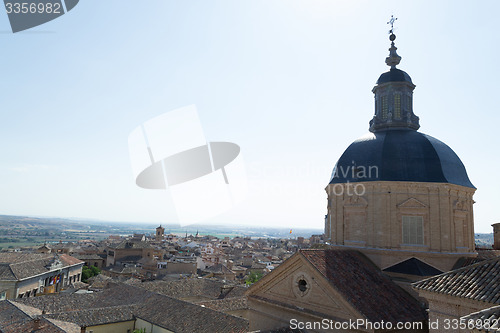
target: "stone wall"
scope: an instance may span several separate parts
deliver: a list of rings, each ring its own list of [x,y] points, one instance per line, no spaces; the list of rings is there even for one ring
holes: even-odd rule
[[[473,215],[473,195],[476,189],[451,184],[407,182],[384,182],[380,181],[343,184],[329,184],[326,189],[328,196],[328,213],[325,223],[326,236],[332,245],[356,247],[359,251],[374,249],[395,250],[394,258],[377,258],[376,252],[370,251],[370,257],[381,269],[414,256],[422,256],[433,262],[427,262],[441,270],[449,270],[460,256],[475,255]],[[403,244],[402,222],[403,216],[423,217],[423,244]]]
[[[441,333],[442,332],[450,332],[459,333],[470,332],[469,328],[460,327],[459,319],[471,313],[486,309],[496,305],[491,303],[473,300],[441,294],[419,290],[419,295],[427,300],[429,305],[429,332]]]

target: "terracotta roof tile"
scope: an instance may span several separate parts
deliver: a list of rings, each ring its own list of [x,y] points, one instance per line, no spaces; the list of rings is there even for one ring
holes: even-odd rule
[[[59,254],[59,256],[60,260],[64,262],[65,264],[70,266],[82,263],[84,263],[84,261],[78,259],[67,254]]]
[[[221,274],[233,274],[235,273],[226,266],[227,265],[221,264],[215,264],[217,265],[210,266],[204,269],[205,272]]]
[[[60,321],[58,320],[47,318],[43,318],[46,319],[46,320],[62,330],[67,333],[81,333],[81,328],[77,325],[73,323]]]
[[[301,254],[329,281],[334,288],[340,292],[349,303],[368,319],[373,322],[410,322],[422,321],[426,319],[425,313],[418,302],[381,272],[375,265],[359,252],[351,250],[330,249],[332,250],[300,250]]]
[[[439,293],[459,297],[482,301],[494,304],[500,304],[500,258],[497,257],[489,260],[485,260],[475,264],[471,265],[452,271],[430,278],[414,283],[413,287],[418,290]]]
[[[149,243],[144,241],[128,240],[123,240],[121,242],[109,245],[109,248],[114,249],[140,249],[151,248],[153,247]]]
[[[0,280],[17,280],[16,276],[14,274],[11,269],[9,264],[0,264]]]
[[[137,307],[133,305],[122,305],[120,306],[115,306],[102,308],[86,309],[82,309],[77,311],[63,312],[51,314],[46,314],[45,317],[65,322],[71,322],[76,324],[80,327],[86,327],[134,320],[133,310]]]
[[[247,298],[243,296],[241,297],[213,300],[200,302],[196,304],[198,304],[214,310],[225,312],[239,310],[244,310],[249,309],[247,302]]]
[[[0,253],[0,279],[6,279],[21,280],[36,275],[45,273],[51,271],[50,266],[51,265],[59,261],[62,267],[66,267],[78,264],[83,262],[66,254],[51,254],[29,253]]]
[[[109,283],[110,287],[103,291],[90,294],[64,294],[18,299],[17,302],[45,310],[47,318],[76,323],[76,324],[87,326],[131,320],[135,317],[141,318],[171,331],[180,333],[203,332],[246,332],[249,324],[246,320],[166,296],[147,291],[130,285]]]
[[[106,259],[102,257],[97,254],[90,254],[85,253],[81,254],[72,254],[73,257],[83,261],[88,260],[102,260]]]
[[[78,333],[80,329],[73,325],[68,325],[64,328],[59,327],[56,323],[50,321],[45,318],[36,316],[31,313],[26,313],[26,307],[19,306],[16,302],[5,300],[0,302],[0,332],[5,333],[33,332],[35,328],[35,319],[39,319],[37,333]]]
[[[148,296],[149,300],[135,312],[136,317],[140,318],[174,332],[179,333],[205,332],[209,333],[218,332],[239,332],[243,333],[248,331],[248,322],[244,319],[190,303],[178,300],[165,296],[155,294]]]
[[[500,332],[500,306],[494,306],[468,315],[460,318],[462,321],[463,319],[469,329],[475,328],[474,332]]]
[[[228,285],[219,281],[207,279],[193,279],[170,281],[163,281],[159,280],[142,282],[142,283],[135,279],[127,282],[128,283],[147,290],[179,299],[183,299],[201,296],[211,299],[238,297],[243,296],[247,288],[235,285]]]

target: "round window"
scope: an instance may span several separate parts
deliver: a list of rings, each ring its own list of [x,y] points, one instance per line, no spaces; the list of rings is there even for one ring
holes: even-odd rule
[[[307,283],[304,279],[300,279],[298,282],[298,287],[301,292],[305,292],[307,289]]]

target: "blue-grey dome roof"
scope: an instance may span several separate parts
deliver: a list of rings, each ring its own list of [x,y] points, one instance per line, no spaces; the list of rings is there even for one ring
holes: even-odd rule
[[[444,143],[428,135],[412,130],[388,130],[368,134],[354,141],[346,150],[338,161],[333,171],[330,184],[351,182],[382,181],[433,182],[454,184],[472,188],[475,188],[469,179],[464,165],[454,151]]]
[[[379,79],[377,80],[377,84],[381,84],[389,82],[408,82],[412,84],[413,84],[411,79],[409,75],[405,72],[399,69],[395,68],[391,68],[389,71],[384,73],[380,75]]]

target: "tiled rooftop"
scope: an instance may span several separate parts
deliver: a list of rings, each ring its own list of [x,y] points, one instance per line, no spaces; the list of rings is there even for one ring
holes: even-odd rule
[[[84,262],[80,260],[67,254],[59,254],[58,256],[59,258],[64,264],[69,265],[75,265],[81,263],[83,263]]]
[[[458,259],[452,268],[452,270],[454,270],[469,266],[485,260],[484,258],[474,257],[462,257]]]
[[[142,258],[142,256],[140,255],[131,255],[123,257],[122,257],[119,259],[114,260],[117,262],[126,263],[135,263],[139,262]]]
[[[330,282],[332,286],[342,294],[345,299],[372,322],[384,321],[389,322],[412,322],[421,321],[426,319],[425,313],[418,302],[406,292],[394,283],[386,276],[370,261],[358,251],[332,249],[330,250],[300,250],[301,254]]]
[[[204,269],[205,273],[206,272],[217,274],[233,274],[235,273],[226,266],[227,265],[219,264],[215,264],[217,265],[210,266]]]
[[[134,266],[125,266],[125,267],[122,265],[115,265],[111,266],[108,266],[103,268],[102,270],[114,273],[123,274],[132,274],[136,272],[137,272],[138,268]]]
[[[82,261],[89,260],[101,260],[105,259],[97,254],[78,254],[76,253],[72,255],[72,256],[80,260],[84,260]]]
[[[9,264],[0,263],[0,281],[3,280],[17,280],[14,274],[11,269]]]
[[[500,306],[494,306],[468,315],[460,318],[462,320],[468,325],[468,328],[475,328],[474,332],[500,332]]]
[[[116,249],[139,249],[150,248],[152,247],[149,243],[144,241],[128,240],[123,240],[123,241],[109,245],[109,248]]]
[[[51,323],[63,331],[67,333],[81,333],[81,328],[76,325],[76,324],[68,322],[65,322],[49,318],[44,318],[44,320]]]
[[[197,296],[202,296],[213,299],[224,298],[241,297],[247,289],[241,286],[229,286],[221,282],[207,279],[193,279],[169,281],[163,281],[159,280],[144,282],[140,282],[134,279],[126,282],[147,290],[179,299],[184,299]]]
[[[0,280],[21,280],[36,275],[45,273],[50,271],[50,265],[59,260],[64,268],[66,267],[78,264],[83,262],[66,254],[57,254],[23,253],[0,253]]]
[[[111,323],[121,322],[134,320],[133,310],[136,309],[137,305],[122,305],[120,306],[115,306],[90,309],[83,309],[76,311],[46,314],[45,317],[61,321],[74,323],[81,327],[86,327]]]
[[[471,265],[475,264],[482,261],[495,258],[500,257],[500,250],[486,249],[476,249],[477,253],[477,256],[473,257],[465,257],[459,258],[453,267],[452,271],[453,270],[465,267]]]
[[[108,285],[108,283],[112,282],[114,280],[110,277],[106,276],[102,274],[99,274],[89,279],[90,287],[90,289],[95,290],[101,290],[105,289]]]
[[[121,284],[110,284],[111,287],[101,292],[89,294],[54,295],[20,299],[17,302],[44,310],[47,318],[76,323],[77,325],[88,326],[131,320],[135,317],[141,318],[169,330],[181,333],[202,332],[246,332],[249,324],[246,320],[166,296],[147,291],[133,286]]]
[[[221,312],[182,301],[165,296],[156,294],[153,294],[148,297],[149,299],[144,306],[139,307],[135,316],[174,332],[179,333],[208,332],[206,333],[221,332],[247,332],[248,328],[248,323],[245,319],[225,314]]]
[[[45,318],[34,315],[37,311],[25,306],[21,306],[15,302],[6,300],[0,302],[0,332],[7,333],[33,332],[36,326],[35,319],[39,318],[37,333],[80,333],[80,328],[71,324],[60,326],[58,322],[53,322]]]
[[[243,296],[241,297],[236,297],[224,299],[213,300],[205,301],[197,303],[198,305],[202,305],[208,308],[219,311],[226,312],[231,311],[248,309],[247,298]]]
[[[125,305],[137,304],[142,302],[144,293],[134,292],[130,292],[135,290],[122,285],[112,284],[114,286],[103,291],[89,294],[70,294],[48,295],[39,297],[35,297],[16,299],[17,302],[41,309],[45,310],[46,313],[55,313],[76,311]]]
[[[500,259],[499,257],[487,260],[452,271],[430,278],[414,283],[413,286],[416,289],[459,297],[486,302],[494,304],[500,304]]]

